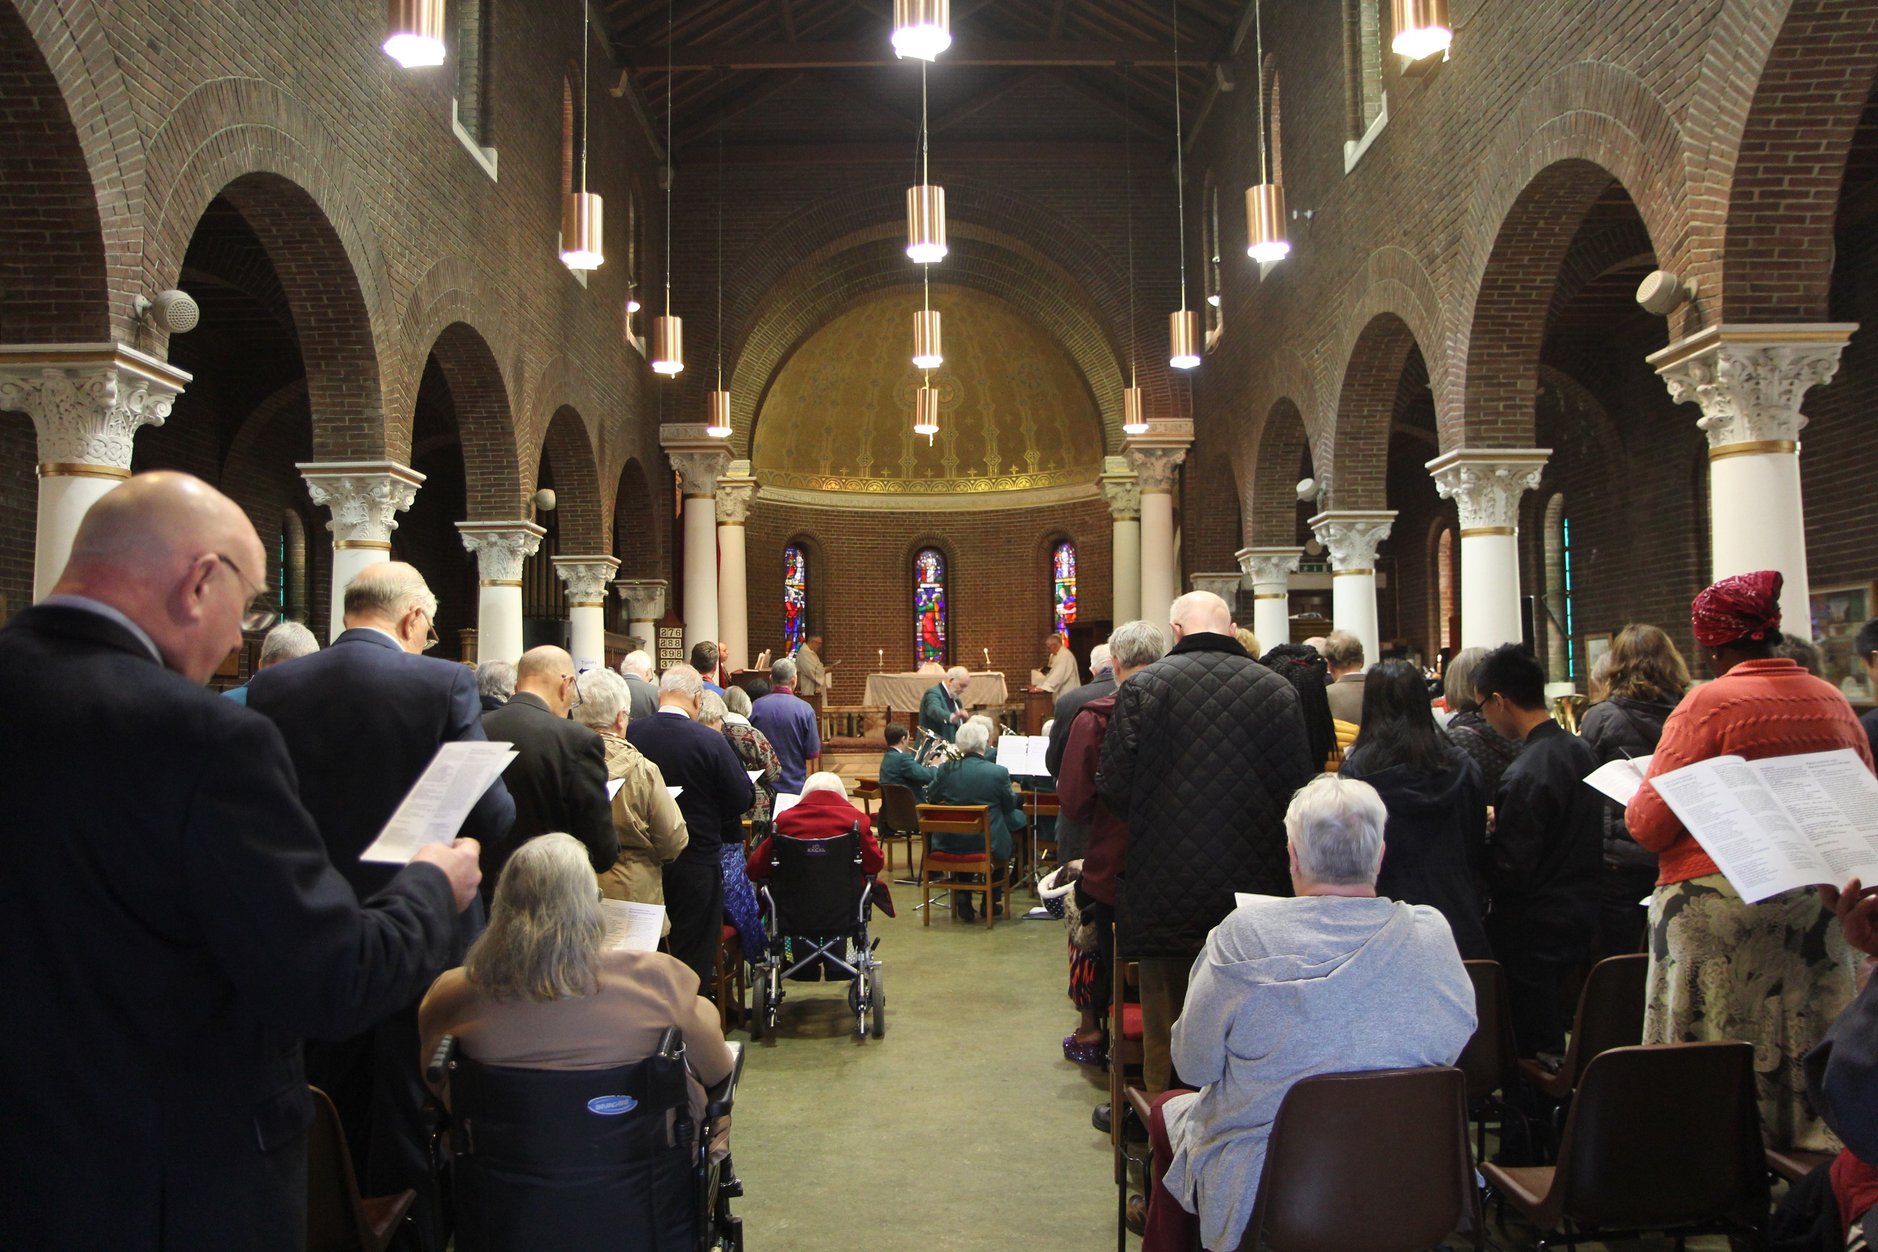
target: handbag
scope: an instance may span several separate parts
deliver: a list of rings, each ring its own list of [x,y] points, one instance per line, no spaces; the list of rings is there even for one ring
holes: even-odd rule
[[[1080,874],[1074,866],[1067,865],[1058,868],[1039,884],[1038,891],[1044,906],[1052,915],[1060,917],[1065,923],[1069,941],[1082,951],[1095,952],[1097,940],[1097,927],[1079,906],[1077,884]]]

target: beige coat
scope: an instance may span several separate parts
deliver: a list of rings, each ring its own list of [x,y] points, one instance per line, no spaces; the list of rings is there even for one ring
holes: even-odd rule
[[[664,904],[661,867],[675,859],[688,844],[688,830],[676,803],[668,791],[658,768],[625,739],[602,733],[609,781],[622,780],[612,802],[612,815],[621,850],[615,863],[597,876],[605,898]],[[670,923],[667,917],[664,933],[669,933]]]

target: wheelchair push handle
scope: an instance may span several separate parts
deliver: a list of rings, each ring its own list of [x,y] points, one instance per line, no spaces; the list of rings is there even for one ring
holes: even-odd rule
[[[426,1079],[432,1085],[441,1084],[444,1080],[457,1047],[456,1037],[452,1034],[445,1034],[440,1039],[426,1067],[425,1073]]]

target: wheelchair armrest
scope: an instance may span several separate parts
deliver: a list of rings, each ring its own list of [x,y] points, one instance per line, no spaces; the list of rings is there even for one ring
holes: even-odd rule
[[[453,1034],[446,1034],[439,1039],[438,1044],[426,1067],[425,1074],[426,1080],[433,1085],[441,1084],[444,1080],[450,1063],[457,1049],[457,1040]]]
[[[733,1057],[733,1064],[730,1072],[722,1081],[706,1089],[707,1102],[705,1116],[708,1121],[730,1114],[734,1101],[735,1090],[741,1075],[745,1054],[745,1045],[740,1041],[728,1041]]]

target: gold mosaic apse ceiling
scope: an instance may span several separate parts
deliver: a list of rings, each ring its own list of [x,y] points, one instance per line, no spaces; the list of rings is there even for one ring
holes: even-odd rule
[[[1048,333],[993,296],[935,285],[931,302],[942,312],[945,364],[932,375],[941,397],[940,433],[931,442],[912,433],[914,397],[922,373],[910,364],[914,312],[921,304],[917,286],[871,296],[818,330],[788,359],[758,410],[752,450],[753,468],[766,491],[869,496],[949,495],[971,497],[998,493],[1092,491],[1104,451],[1102,429],[1089,389],[1070,358]]]

